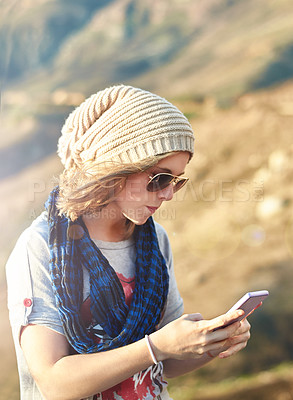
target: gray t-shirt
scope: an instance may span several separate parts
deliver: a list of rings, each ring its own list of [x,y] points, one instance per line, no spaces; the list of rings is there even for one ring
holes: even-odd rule
[[[8,289],[8,308],[15,346],[20,380],[21,399],[28,400],[38,400],[43,398],[35,382],[30,373],[19,343],[21,328],[29,324],[36,324],[45,326],[64,335],[63,327],[58,312],[52,288],[49,270],[49,258],[47,213],[43,212],[20,236],[6,266]],[[111,399],[119,399],[170,400],[166,387],[167,383],[163,378],[163,364],[159,363],[150,367],[107,391],[96,395],[96,400]],[[119,278],[124,290],[126,302],[130,303],[135,281],[135,245],[132,239],[119,242],[94,241],[107,259]],[[169,273],[169,290],[166,309],[158,327],[161,327],[182,315],[183,309],[183,303],[177,288],[174,273],[171,250],[166,232],[159,224],[155,223],[160,249],[166,261]],[[89,310],[88,300],[90,287],[88,272],[84,268],[84,300],[83,307],[86,314]],[[102,328],[98,325],[92,328],[98,337],[102,340],[103,336]]]

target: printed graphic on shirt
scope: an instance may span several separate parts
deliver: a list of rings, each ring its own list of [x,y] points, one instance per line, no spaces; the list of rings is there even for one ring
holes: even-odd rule
[[[158,365],[150,367],[146,370],[134,375],[133,377],[126,380],[110,389],[107,390],[97,395],[96,398],[98,400],[152,400],[160,396],[160,394],[163,390],[167,383],[162,380],[162,368],[160,363]]]
[[[92,400],[152,400],[157,397],[159,397],[167,383],[162,379],[163,367],[161,363],[148,368],[147,370],[139,372],[132,377],[105,391],[94,396]],[[83,303],[81,312],[83,320],[90,331],[94,336],[95,341],[99,343],[110,339],[105,333],[99,324],[93,324],[93,321],[90,309],[90,296]],[[125,278],[122,273],[117,273],[125,294],[125,300],[127,305],[130,306],[135,285],[135,278]]]
[[[122,285],[125,295],[125,300],[128,307],[130,307],[131,302],[135,286],[135,278],[133,277],[129,278],[125,278],[123,274],[121,273],[116,272],[117,275]]]

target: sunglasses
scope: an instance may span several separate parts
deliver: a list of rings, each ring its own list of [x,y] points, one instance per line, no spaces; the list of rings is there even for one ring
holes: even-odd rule
[[[160,191],[172,184],[174,193],[178,191],[180,189],[188,182],[189,178],[176,176],[168,173],[159,173],[153,176],[154,177],[149,176],[150,179],[147,185],[147,191],[151,192],[155,192]]]

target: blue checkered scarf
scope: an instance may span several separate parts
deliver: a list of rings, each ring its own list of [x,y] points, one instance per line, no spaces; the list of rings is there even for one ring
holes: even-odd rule
[[[59,215],[56,205],[59,191],[57,186],[51,193],[46,204],[48,212],[50,260],[50,268],[52,284],[60,317],[64,328],[65,334],[71,346],[79,353],[90,353],[103,351],[123,346],[136,341],[155,330],[166,302],[169,284],[169,278],[166,264],[160,250],[153,220],[149,218],[145,225],[135,227],[136,262],[135,287],[130,308],[126,305],[124,291],[115,271],[90,238],[87,230],[81,218],[73,222],[63,215]],[[83,267],[88,270],[90,277],[90,288],[91,310],[94,321],[102,326],[105,333],[109,336],[111,340],[96,344],[89,330],[84,325],[81,316],[81,308],[83,301]]]

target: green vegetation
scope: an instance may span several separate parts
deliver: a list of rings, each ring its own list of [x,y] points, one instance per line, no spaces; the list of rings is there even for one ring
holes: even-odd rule
[[[242,376],[235,379],[225,379],[218,383],[207,384],[192,376],[187,376],[175,379],[170,382],[170,395],[176,399],[185,400],[248,400],[263,400],[283,398],[289,398],[292,389],[293,363],[284,363],[275,368],[266,371],[258,374]]]

